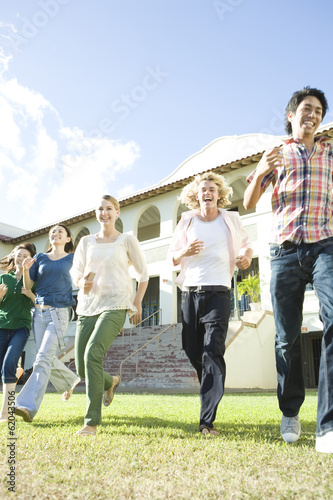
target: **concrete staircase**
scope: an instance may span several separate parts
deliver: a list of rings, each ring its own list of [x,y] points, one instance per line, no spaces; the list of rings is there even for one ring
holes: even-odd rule
[[[177,389],[199,388],[195,372],[181,347],[181,325],[176,325],[165,325],[149,327],[143,327],[141,329],[126,330],[118,337],[109,351],[105,360],[105,369],[111,373],[122,373],[122,387]],[[125,359],[159,334],[163,332],[159,337],[152,341],[139,352],[126,361]]]
[[[163,390],[192,392],[199,391],[199,385],[196,374],[185,354],[181,347],[181,324],[133,328],[122,330],[108,351],[104,361],[104,369],[109,373],[122,375],[122,388],[126,390]],[[257,312],[245,312],[241,321],[230,321],[226,342],[226,352],[225,357],[227,368],[226,388],[261,388],[270,389],[275,387],[276,381],[276,375],[274,355],[274,336],[275,332],[273,316],[271,312],[262,310]],[[70,344],[61,358],[71,369],[75,370],[74,351]],[[142,347],[141,351],[126,359]],[[161,332],[160,336],[154,339]]]
[[[111,346],[104,360],[104,368],[108,373],[117,374],[121,372],[123,389],[156,389],[199,390],[199,385],[196,374],[181,347],[181,324],[163,325],[130,329],[126,329],[121,332]],[[75,363],[73,357],[73,348],[68,347],[62,359],[71,369],[75,370]],[[164,330],[166,330],[156,339],[151,342],[143,349],[122,364],[125,359]]]

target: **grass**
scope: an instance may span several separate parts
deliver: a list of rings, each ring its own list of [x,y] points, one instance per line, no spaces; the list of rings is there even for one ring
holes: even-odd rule
[[[216,438],[205,437],[197,432],[200,404],[198,395],[117,394],[111,406],[103,411],[103,423],[96,437],[81,437],[73,434],[82,427],[85,405],[85,394],[74,394],[67,403],[62,403],[59,394],[46,394],[40,411],[32,424],[24,423],[20,418],[16,422],[16,484],[15,493],[7,491],[8,428],[5,424],[0,427],[1,473],[0,498],[45,499],[227,499],[331,499],[333,495],[332,466],[333,456],[315,453],[315,422],[317,395],[315,391],[309,391],[301,411],[302,435],[297,443],[290,445],[284,444],[279,431],[280,417],[275,394],[271,393],[226,394],[220,404],[215,426],[222,434]]]

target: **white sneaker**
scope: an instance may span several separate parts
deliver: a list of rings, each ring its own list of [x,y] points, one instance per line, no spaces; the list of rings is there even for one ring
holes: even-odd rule
[[[317,452],[326,453],[333,453],[333,432],[331,431],[322,436],[317,436],[316,439],[316,450]]]
[[[282,417],[280,430],[281,428],[281,434],[285,442],[289,443],[293,443],[297,441],[299,439],[301,432],[301,426],[300,422],[299,417],[298,415],[294,417],[287,417],[283,415]]]

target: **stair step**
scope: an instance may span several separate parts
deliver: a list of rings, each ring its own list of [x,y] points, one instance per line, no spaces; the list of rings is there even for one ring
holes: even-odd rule
[[[159,339],[155,339],[138,353],[124,363],[122,367],[122,386],[129,388],[162,388],[189,389],[198,388],[197,375],[181,347],[181,324],[176,324],[174,333],[173,327],[162,333]],[[129,328],[119,334],[108,351],[104,360],[104,369],[109,373],[119,373],[121,363],[129,356],[161,331],[165,329],[170,325],[162,325],[151,327],[142,327],[140,332],[136,329],[131,332]],[[71,351],[69,361],[65,364],[75,371],[75,362]],[[138,372],[135,371],[138,356]]]

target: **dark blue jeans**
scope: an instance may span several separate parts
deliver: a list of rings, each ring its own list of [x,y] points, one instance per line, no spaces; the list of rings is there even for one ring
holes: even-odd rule
[[[284,415],[289,417],[296,416],[304,400],[305,394],[301,349],[301,335],[302,313],[305,289],[307,283],[312,283],[320,304],[320,317],[323,323],[323,335],[318,386],[317,435],[321,436],[333,430],[333,287],[333,237],[311,244],[302,242],[298,245],[287,247],[271,244],[270,249],[272,274],[271,279],[271,292],[276,331],[276,362],[278,378],[278,388],[277,392],[280,408]]]
[[[200,384],[200,397],[201,401],[200,424],[211,428],[215,419],[218,405],[223,395],[226,372],[226,368],[224,359],[225,345],[231,308],[230,301],[230,291],[222,292],[182,292],[182,341],[185,352],[196,371]]]
[[[0,329],[0,364],[1,368],[2,382],[7,384],[16,383],[16,371],[19,359],[21,355],[28,339],[30,331],[26,326],[18,329]]]

